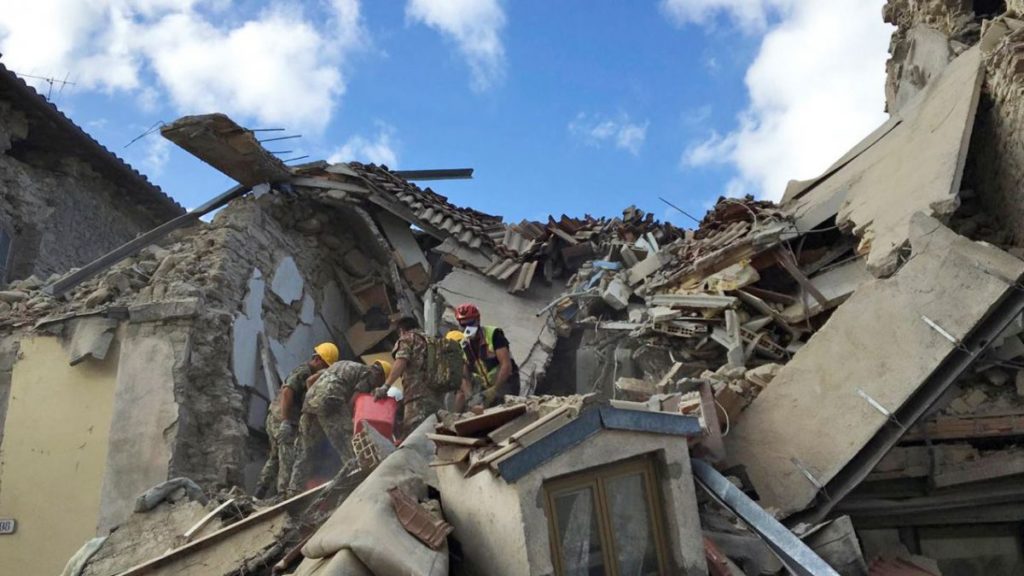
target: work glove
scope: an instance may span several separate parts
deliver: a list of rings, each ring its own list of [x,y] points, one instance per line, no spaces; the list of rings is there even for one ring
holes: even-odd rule
[[[397,402],[401,402],[404,396],[402,389],[395,386],[391,386],[386,393],[387,397],[394,398]]]
[[[373,393],[375,400],[385,400],[388,396],[388,387],[383,385],[375,389]]]
[[[296,436],[295,424],[291,420],[286,420],[281,425],[279,431],[279,438],[282,443],[290,443],[294,441]]]

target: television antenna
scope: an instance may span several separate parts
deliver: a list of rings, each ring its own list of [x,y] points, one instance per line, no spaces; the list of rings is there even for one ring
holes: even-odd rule
[[[76,85],[76,83],[68,81],[69,73],[65,75],[64,79],[58,79],[54,77],[45,77],[19,73],[18,75],[27,78],[45,81],[48,85],[46,97],[47,101],[51,100],[54,84],[59,85],[58,94],[60,94],[65,86],[70,85]]]

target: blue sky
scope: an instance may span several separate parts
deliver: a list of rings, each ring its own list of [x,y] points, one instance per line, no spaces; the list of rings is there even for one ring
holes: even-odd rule
[[[555,214],[612,216],[631,203],[685,226],[689,221],[657,200],[663,196],[698,217],[722,193],[779,197],[786,178],[812,176],[884,119],[882,82],[889,29],[880,21],[879,1],[839,0],[827,10],[808,0],[665,0],[661,2],[500,0],[329,1],[267,4],[253,1],[98,0],[85,10],[73,0],[45,0],[43,6],[0,9],[0,49],[7,67],[26,74],[64,77],[77,82],[52,98],[74,120],[189,208],[231,186],[230,180],[153,134],[125,148],[128,142],[155,124],[183,115],[222,111],[249,127],[286,127],[302,139],[268,143],[268,148],[319,158],[383,161],[401,169],[475,167],[474,180],[429,183],[454,202],[517,220]]]

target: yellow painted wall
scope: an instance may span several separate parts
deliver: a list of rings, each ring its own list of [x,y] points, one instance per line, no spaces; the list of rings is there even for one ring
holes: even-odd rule
[[[68,357],[59,340],[51,336],[24,339],[20,346],[20,357],[14,367],[3,443],[0,447],[0,517],[17,519],[17,532],[12,535],[0,535],[0,575],[59,575],[68,558],[95,533],[106,460],[116,378],[118,349],[114,344],[103,362],[88,359],[74,367],[68,365]]]

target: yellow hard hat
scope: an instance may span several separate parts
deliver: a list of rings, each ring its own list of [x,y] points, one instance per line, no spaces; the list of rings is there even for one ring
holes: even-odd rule
[[[339,350],[335,344],[329,342],[325,342],[318,345],[314,348],[315,353],[329,366],[338,361],[339,357]]]
[[[451,330],[445,334],[445,339],[457,342],[461,342],[464,338],[464,332],[457,330]]]
[[[392,369],[392,366],[390,362],[383,360],[378,360],[373,363],[380,365],[380,366],[384,374],[385,381],[389,377]]]

